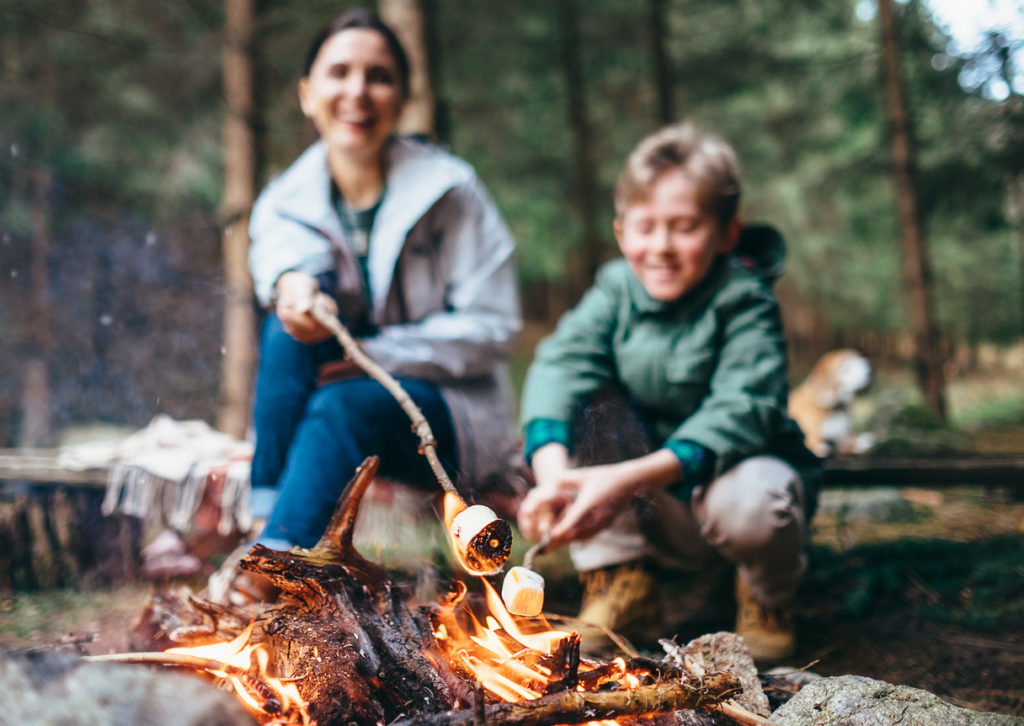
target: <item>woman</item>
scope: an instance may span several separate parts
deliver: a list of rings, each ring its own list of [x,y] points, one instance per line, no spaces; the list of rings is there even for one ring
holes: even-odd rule
[[[308,314],[314,304],[340,316],[369,356],[397,378],[426,416],[438,442],[438,454],[457,485],[469,486],[506,467],[514,447],[506,360],[520,326],[513,262],[513,241],[494,204],[469,165],[434,146],[395,136],[396,123],[409,89],[409,68],[405,53],[391,29],[368,11],[347,11],[314,39],[298,89],[301,108],[319,132],[319,140],[261,193],[252,214],[250,266],[259,302],[270,309],[263,332],[254,416],[256,443],[252,472],[255,513],[270,512],[259,542],[269,547],[312,546],[321,536],[341,491],[366,456],[380,455],[382,477],[423,485],[435,481],[405,414],[386,390],[347,362],[332,335]],[[332,382],[321,381],[327,363]]]

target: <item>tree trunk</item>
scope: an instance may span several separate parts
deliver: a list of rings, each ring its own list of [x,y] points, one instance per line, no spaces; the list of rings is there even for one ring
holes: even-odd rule
[[[423,0],[379,0],[381,17],[394,29],[408,55],[410,64],[410,96],[403,109],[398,128],[401,133],[422,135],[431,139],[436,138],[435,119],[435,99],[431,83],[427,21]]]
[[[578,33],[578,17],[575,0],[559,0],[557,4],[561,60],[566,85],[568,119],[573,142],[576,207],[582,228],[582,249],[568,271],[567,293],[570,305],[589,287],[602,260],[601,250],[602,244],[597,228],[598,206],[595,184],[597,167],[591,126],[586,100]]]
[[[658,121],[662,124],[668,124],[674,121],[676,117],[671,69],[667,48],[666,35],[667,20],[665,10],[666,0],[648,0],[648,14],[652,61],[658,110]]]
[[[51,444],[52,428],[51,399],[49,377],[49,359],[53,341],[50,312],[51,301],[49,293],[49,258],[51,246],[51,231],[50,222],[51,210],[50,197],[53,185],[52,173],[47,169],[40,167],[31,172],[29,180],[30,252],[30,296],[31,325],[29,330],[30,350],[29,358],[22,367],[23,381],[21,400],[22,418],[18,444],[22,447],[39,447]]]
[[[946,414],[942,352],[931,299],[933,283],[927,243],[916,193],[916,173],[913,138],[901,72],[891,0],[878,0],[882,41],[886,99],[889,121],[901,235],[905,282],[907,290],[914,347],[913,357],[916,376],[928,406],[944,419]]]
[[[250,400],[255,362],[255,321],[252,284],[248,269],[247,256],[249,241],[247,232],[249,216],[256,194],[256,138],[254,126],[254,61],[252,55],[254,28],[255,0],[225,0],[226,19],[223,52],[223,80],[227,107],[223,131],[225,170],[225,186],[221,214],[223,222],[222,247],[225,281],[224,342],[218,423],[219,430],[240,438],[244,437],[249,423]]]
[[[1009,175],[1007,196],[1010,221],[1014,230],[1018,260],[1019,278],[1018,282],[1021,306],[1021,330],[1024,335],[1024,173],[1018,173]]]

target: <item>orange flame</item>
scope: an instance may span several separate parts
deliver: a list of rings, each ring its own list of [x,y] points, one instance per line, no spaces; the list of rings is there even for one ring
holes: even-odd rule
[[[554,664],[556,650],[572,633],[552,629],[544,617],[528,618],[513,616],[506,608],[500,596],[485,578],[477,578],[482,582],[488,611],[481,622],[465,602],[467,586],[460,581],[456,582],[456,591],[441,605],[434,631],[435,640],[452,664],[465,670],[479,681],[485,690],[499,699],[510,702],[540,698],[551,683],[559,678],[548,664]],[[443,501],[443,519],[451,548],[460,564],[470,572],[451,532],[453,520],[467,507],[457,496],[446,494]],[[639,679],[626,671],[625,661],[620,658],[595,683],[599,685],[617,680],[622,687],[632,688],[640,684]],[[584,661],[579,664],[579,674],[594,670],[595,666]],[[613,720],[590,723],[605,726],[617,723]],[[576,685],[577,690],[585,690],[582,685]]]
[[[181,647],[168,649],[167,653],[177,653],[211,659],[211,666],[205,670],[212,675],[228,681],[244,704],[268,726],[316,726],[310,720],[306,704],[294,683],[286,683],[268,674],[269,653],[262,645],[249,642],[255,623],[250,623],[233,641],[193,647]],[[256,661],[255,676],[252,662],[254,657]],[[215,662],[224,667],[216,667]]]
[[[459,565],[468,573],[473,573],[474,569],[466,560],[452,532],[452,525],[455,518],[468,507],[460,498],[449,492],[445,492],[443,499],[443,518],[445,526],[445,530],[451,551],[453,552]]]

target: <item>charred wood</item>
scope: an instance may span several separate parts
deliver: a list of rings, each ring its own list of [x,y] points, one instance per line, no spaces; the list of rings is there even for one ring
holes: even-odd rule
[[[713,673],[702,677],[690,677],[674,682],[664,682],[632,689],[615,691],[566,691],[548,695],[534,700],[489,705],[484,711],[487,725],[542,726],[553,723],[570,724],[629,716],[638,716],[701,708],[712,709],[723,700],[731,697],[740,688],[739,681],[729,673]],[[477,715],[473,709],[440,713],[426,719],[396,721],[392,726],[473,726]]]

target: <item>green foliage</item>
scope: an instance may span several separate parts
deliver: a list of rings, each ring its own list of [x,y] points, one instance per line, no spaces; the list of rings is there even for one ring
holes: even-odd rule
[[[0,293],[1,319],[6,360],[25,355],[33,211],[45,208],[51,230],[51,289],[59,375],[105,388],[98,401],[56,399],[62,414],[73,420],[99,414],[145,422],[159,404],[209,417],[219,362],[220,279],[216,211],[221,193],[221,52],[223,9],[219,4],[0,0],[0,274],[11,281]],[[776,224],[788,240],[787,285],[830,333],[840,336],[866,330],[893,335],[907,326],[876,21],[857,18],[855,0],[834,3],[671,0],[663,6],[676,112],[720,133],[737,147],[745,178],[744,217]],[[529,0],[501,4],[431,0],[429,10],[441,140],[472,163],[495,196],[518,242],[522,289],[557,302],[525,306],[557,315],[558,295],[585,241],[578,203],[558,3]],[[1007,178],[1021,169],[1020,96],[999,104],[957,85],[964,61],[942,55],[947,42],[919,0],[897,4],[903,65],[919,149],[919,184],[932,257],[939,323],[955,344],[1019,340],[1023,307],[1020,238],[1007,217]],[[659,123],[647,5],[614,0],[576,1],[583,94],[594,148],[600,256],[617,254],[611,232],[613,183],[629,150]],[[262,0],[255,44],[262,181],[283,169],[313,138],[298,108],[295,86],[307,43],[317,28],[351,4]],[[0,382],[0,420],[12,419],[19,383],[9,375]],[[31,192],[42,171],[51,175],[43,206]],[[166,340],[177,329],[202,340],[190,343]]]
[[[970,542],[923,539],[907,539],[862,546],[842,552],[823,547],[812,548],[812,567],[807,586],[834,593],[841,617],[856,618],[881,613],[900,604],[913,604],[919,614],[934,621],[956,623],[970,628],[989,629],[1019,627],[1024,621],[1024,545],[1019,537],[1004,536]]]

